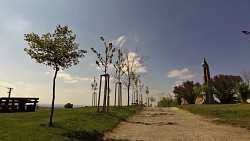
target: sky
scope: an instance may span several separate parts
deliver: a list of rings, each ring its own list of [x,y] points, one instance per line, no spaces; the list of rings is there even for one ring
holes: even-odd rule
[[[156,97],[158,101],[161,96],[165,96],[173,91],[173,86],[187,80],[202,83],[201,63],[205,57],[210,67],[210,72],[212,77],[219,74],[240,75],[242,68],[250,69],[250,37],[240,32],[243,30],[250,30],[250,0],[244,0],[172,0],[107,0],[103,1],[99,0],[76,0],[72,1],[60,0],[47,0],[39,1],[25,0],[21,1],[17,0],[2,0],[0,6],[0,97],[6,97],[8,90],[6,87],[13,87],[12,97],[39,97],[39,103],[50,104],[52,97],[52,82],[54,71],[51,67],[39,64],[24,52],[24,48],[28,47],[27,43],[24,39],[24,34],[31,33],[35,33],[40,36],[48,32],[52,33],[57,25],[68,26],[76,36],[76,40],[80,48],[88,51],[84,58],[81,59],[79,64],[59,72],[56,83],[56,104],[65,104],[69,102],[78,105],[91,105],[92,92],[91,85],[94,75],[99,81],[99,75],[103,73],[95,66],[96,55],[89,49],[92,47],[101,52],[104,47],[100,39],[102,35],[107,41],[115,43],[116,47],[129,49],[130,51],[138,50],[137,54],[150,58],[142,64],[142,69],[141,80],[144,85],[149,87],[149,95]],[[114,100],[114,85],[112,82],[111,87],[111,105]],[[127,97],[126,92],[126,88],[123,91],[123,104],[126,104]],[[145,99],[145,88],[142,92]],[[109,72],[112,73],[112,67]]]

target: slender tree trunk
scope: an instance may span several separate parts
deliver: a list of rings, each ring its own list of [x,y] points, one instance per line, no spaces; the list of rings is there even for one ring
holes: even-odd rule
[[[53,81],[53,93],[52,102],[52,106],[50,118],[49,126],[53,126],[52,122],[54,110],[54,106],[55,96],[55,91],[56,81],[57,73],[59,69],[56,67],[56,69]]]
[[[117,93],[116,93],[117,92],[117,85],[118,83],[115,83],[115,102],[114,102],[114,105],[116,107],[116,99],[118,99],[117,101],[118,101],[118,106],[119,106],[119,92],[118,92],[118,96],[116,97],[116,95]],[[118,90],[119,91],[119,90]],[[118,97],[118,98],[117,98]]]
[[[129,99],[130,101],[129,94],[130,89],[129,91],[130,88],[129,85],[127,88],[128,89],[127,93],[128,91],[128,101],[127,106],[129,106]]]

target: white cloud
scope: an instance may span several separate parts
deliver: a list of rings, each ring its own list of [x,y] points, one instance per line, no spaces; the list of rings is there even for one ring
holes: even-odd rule
[[[35,90],[34,85],[32,85],[32,84],[20,81],[16,83],[17,87],[21,87],[27,90]]]
[[[11,30],[11,32],[18,33],[18,34],[22,34],[26,32],[27,32],[27,30],[30,26],[30,22],[22,17],[23,16],[10,16],[9,19],[8,19],[3,23],[4,27],[6,27],[7,30]]]
[[[71,74],[65,72],[61,70],[61,71],[58,72],[58,78],[62,78],[64,81],[64,83],[76,83],[80,81],[89,81],[93,79],[89,78],[85,78],[76,76],[76,77],[71,76]]]
[[[167,77],[172,78],[174,78],[183,79],[183,80],[192,78],[196,75],[195,74],[191,74],[191,73],[188,68],[183,68],[185,69],[177,70],[173,70],[169,72],[168,71]]]
[[[50,75],[52,73],[48,72],[45,72],[46,75]]]
[[[102,72],[101,68],[95,64],[93,63],[88,64],[92,67],[95,67],[95,69],[101,72]],[[109,70],[107,71],[114,71],[115,70],[115,66],[114,68],[113,64],[109,64],[107,69]]]
[[[14,85],[13,84],[2,82],[0,82],[0,87],[4,88],[7,87],[12,87],[13,89]]]
[[[89,65],[92,67],[98,66],[94,63],[90,63]]]
[[[181,85],[183,82],[184,81],[176,81],[173,86],[173,87]]]
[[[134,39],[135,43],[138,43],[139,42],[139,38],[137,34],[135,36],[134,34]]]
[[[145,73],[147,72],[147,68],[142,65],[140,61],[141,59],[138,55],[137,53],[133,52],[129,52],[128,55],[128,59],[124,62],[127,64],[129,64],[133,65],[133,71],[134,69],[136,73]]]
[[[112,42],[115,44],[113,45],[117,46],[122,47],[125,43],[127,39],[127,37],[126,36],[122,36]]]

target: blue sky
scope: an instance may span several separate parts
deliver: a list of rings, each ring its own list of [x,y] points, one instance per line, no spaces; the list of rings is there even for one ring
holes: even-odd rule
[[[94,64],[96,57],[90,50],[91,46],[100,51],[104,46],[98,37],[103,36],[109,41],[118,41],[119,37],[124,43],[121,47],[133,50],[138,49],[139,54],[147,56],[151,59],[144,63],[146,74],[141,78],[143,83],[149,86],[150,94],[156,97],[168,93],[172,93],[173,86],[177,82],[185,80],[192,80],[196,82],[201,82],[201,64],[204,56],[210,66],[211,76],[222,74],[227,74],[240,75],[242,67],[250,69],[250,58],[249,54],[250,50],[250,37],[241,33],[241,30],[250,30],[250,1],[246,0],[233,1],[223,0],[158,0],[154,1],[150,0],[108,0],[104,1],[92,0],[76,0],[72,1],[60,0],[53,0],[33,1],[29,0],[19,1],[2,0],[0,6],[0,16],[1,20],[0,25],[0,96],[7,96],[7,89],[4,87],[14,87],[12,96],[22,97],[26,96],[31,97],[40,97],[40,103],[51,103],[53,70],[49,67],[36,63],[22,50],[29,45],[24,40],[24,34],[33,32],[41,35],[48,32],[53,32],[57,24],[66,25],[77,35],[76,42],[80,43],[80,48],[84,49],[88,51],[85,58],[81,59],[79,65],[67,69],[59,74],[57,81],[57,88],[56,103],[63,104],[70,102],[76,104],[91,105],[91,93],[90,86],[93,76],[99,77],[100,72]],[[124,105],[127,98],[124,89]]]

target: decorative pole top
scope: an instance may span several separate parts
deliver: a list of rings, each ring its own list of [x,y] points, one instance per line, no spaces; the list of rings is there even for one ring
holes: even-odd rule
[[[97,90],[97,85],[98,85],[95,79],[95,78],[94,76],[94,82],[91,84],[92,90],[95,90],[93,91]]]
[[[250,32],[248,31],[243,31],[241,32],[247,35],[250,35]]]
[[[207,65],[207,63],[205,58],[205,56],[201,65],[204,66],[202,65]]]

